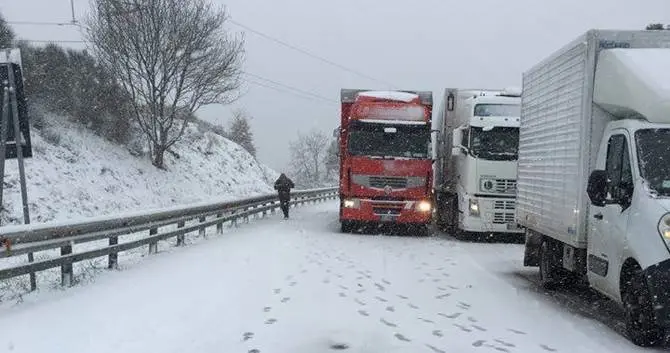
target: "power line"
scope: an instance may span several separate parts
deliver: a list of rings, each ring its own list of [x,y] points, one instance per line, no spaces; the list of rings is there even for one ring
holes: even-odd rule
[[[242,71],[246,75],[258,79],[280,86],[292,91],[326,101],[333,103],[338,103],[337,101],[308,91],[302,90],[298,88],[276,81],[266,78],[265,77],[248,72]]]
[[[29,21],[7,21],[8,24],[13,25],[28,25],[49,26],[77,26],[79,25],[73,22],[51,22]]]
[[[313,58],[330,65],[357,75],[376,82],[381,83],[387,86],[394,88],[396,86],[391,83],[387,81],[381,80],[370,76],[327,59],[316,55],[312,53],[293,45],[252,28],[232,19],[228,19],[229,22],[255,34],[296,51]]]
[[[326,103],[322,100],[319,100],[312,97],[277,87],[269,85],[259,82],[252,80],[247,79],[245,82],[258,86],[274,90],[282,93],[286,93],[294,95],[294,96],[319,103]],[[333,102],[329,102],[327,103],[331,103]]]
[[[45,40],[25,39],[19,39],[19,41],[22,41],[32,43],[80,43],[84,44],[85,43],[89,43],[89,41],[81,40]]]

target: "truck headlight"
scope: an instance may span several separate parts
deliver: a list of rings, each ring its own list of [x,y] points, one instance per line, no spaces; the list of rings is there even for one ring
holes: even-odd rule
[[[667,213],[661,217],[658,224],[658,229],[659,233],[663,238],[664,240],[669,241],[670,241],[670,213]]]
[[[478,199],[469,199],[469,214],[472,216],[478,217],[480,215],[480,211],[478,201]]]
[[[432,209],[432,205],[430,201],[423,200],[423,201],[418,202],[416,207],[417,211],[422,212],[430,212]]]
[[[356,208],[354,209],[360,208],[360,199],[345,199],[343,202],[343,207],[346,208]]]
[[[480,190],[482,191],[486,191],[488,192],[493,191],[496,185],[495,180],[483,178],[481,179],[480,180]]]

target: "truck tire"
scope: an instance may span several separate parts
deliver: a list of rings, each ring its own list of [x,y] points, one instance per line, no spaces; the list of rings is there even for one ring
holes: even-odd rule
[[[630,281],[624,288],[622,295],[622,300],[624,305],[626,330],[629,338],[636,345],[643,347],[650,347],[658,345],[664,337],[664,331],[657,323],[652,304],[652,300],[648,289],[646,280],[641,271],[637,271],[632,277]]]
[[[354,227],[354,225],[352,221],[342,220],[340,226],[341,229],[340,229],[342,233],[350,233],[353,231]]]

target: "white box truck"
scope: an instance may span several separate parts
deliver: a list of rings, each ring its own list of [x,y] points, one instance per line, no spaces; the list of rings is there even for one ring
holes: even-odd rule
[[[498,233],[515,233],[522,237],[523,233],[515,221],[516,176],[520,111],[520,92],[519,88],[495,89],[462,89],[450,88],[445,90],[438,113],[436,129],[438,133],[438,156],[435,171],[436,224],[454,234],[471,235]]]
[[[624,308],[628,335],[635,344],[645,346],[660,342],[670,323],[670,31],[631,31],[591,30],[524,73],[521,111],[516,220],[526,233],[524,266],[539,266],[542,283],[546,288],[584,278],[593,289],[619,303]]]

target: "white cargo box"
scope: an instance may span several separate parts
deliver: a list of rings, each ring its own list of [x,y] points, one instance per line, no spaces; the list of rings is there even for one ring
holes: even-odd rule
[[[625,31],[591,30],[558,51],[523,74],[523,86],[517,186],[517,200],[516,217],[518,224],[573,246],[582,248],[586,246],[587,236],[588,198],[586,191],[588,177],[595,163],[600,142],[605,126],[616,114],[620,117],[628,117],[617,113],[618,107],[605,106],[601,107],[593,103],[594,82],[597,57],[604,49],[670,48],[670,31]],[[603,75],[600,87],[627,86],[628,82],[617,82],[611,75]],[[603,90],[598,95],[610,100],[614,93]],[[626,75],[617,71],[618,80],[626,80]],[[637,61],[637,68],[653,64]],[[628,102],[642,106],[650,103],[646,102]],[[621,63],[634,69],[630,61]],[[607,55],[616,59],[625,55]],[[670,71],[670,62],[666,69]]]

